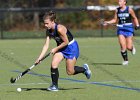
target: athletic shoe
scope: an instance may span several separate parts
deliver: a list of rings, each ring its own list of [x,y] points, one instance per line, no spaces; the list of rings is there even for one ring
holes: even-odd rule
[[[46,89],[49,91],[58,91],[58,87],[54,85],[52,85],[48,88]]]
[[[128,65],[129,62],[128,61],[124,61],[123,60],[122,65]]]
[[[136,50],[134,44],[131,52],[134,56],[136,54]]]
[[[87,79],[90,79],[91,75],[91,70],[89,68],[88,64],[84,64],[83,67],[84,69],[85,67],[86,71],[84,73]]]

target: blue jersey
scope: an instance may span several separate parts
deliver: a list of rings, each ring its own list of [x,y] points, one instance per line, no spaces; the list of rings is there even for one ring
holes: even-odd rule
[[[134,29],[132,21],[132,17],[130,13],[129,12],[129,8],[130,7],[126,6],[126,9],[122,11],[120,7],[118,8],[117,9],[118,24],[117,34],[120,35],[124,35],[126,37],[133,36],[134,30]]]

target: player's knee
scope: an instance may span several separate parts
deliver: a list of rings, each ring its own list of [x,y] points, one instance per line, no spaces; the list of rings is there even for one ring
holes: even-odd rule
[[[58,68],[58,66],[57,65],[53,65],[52,63],[51,68],[54,69]]]
[[[67,74],[69,75],[73,75],[74,73],[74,71],[72,70],[67,70]]]
[[[58,64],[56,64],[52,62],[51,67],[55,69],[56,68],[58,67]]]
[[[132,50],[132,46],[127,46],[128,51],[129,50]]]

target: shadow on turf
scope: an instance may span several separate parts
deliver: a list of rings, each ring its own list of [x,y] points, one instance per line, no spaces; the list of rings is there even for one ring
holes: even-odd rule
[[[120,63],[92,63],[95,65],[123,65]]]
[[[47,88],[22,88],[23,91],[30,91],[35,90],[48,91]],[[85,88],[59,88],[59,90],[72,90],[83,89]]]

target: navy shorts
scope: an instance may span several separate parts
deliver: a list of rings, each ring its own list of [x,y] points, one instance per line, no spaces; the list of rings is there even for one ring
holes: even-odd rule
[[[118,35],[122,35],[126,37],[129,37],[134,35],[134,29],[133,25],[124,25],[120,27],[118,25],[117,34]]]
[[[58,51],[61,52],[63,54],[64,58],[69,59],[73,59],[75,56],[76,60],[79,56],[79,47],[77,41],[73,40],[67,45],[67,46],[60,50]]]

